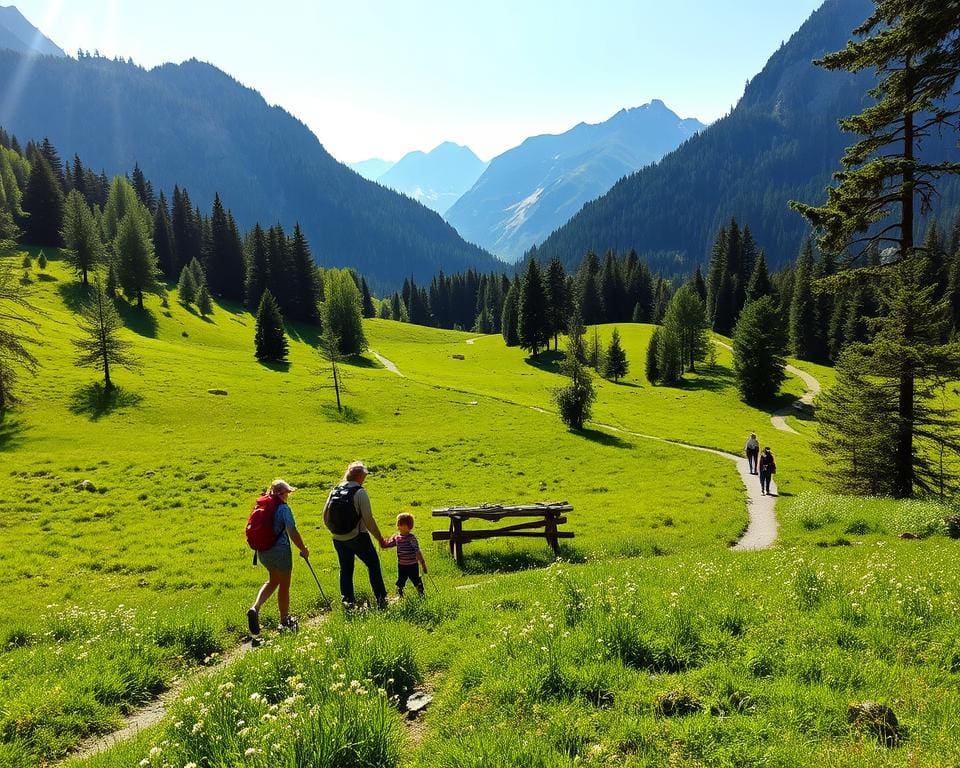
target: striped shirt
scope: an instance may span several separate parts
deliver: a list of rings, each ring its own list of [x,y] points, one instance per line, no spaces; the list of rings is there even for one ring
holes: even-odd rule
[[[420,550],[416,536],[412,532],[405,534],[395,534],[386,540],[386,547],[397,547],[398,561],[400,565],[412,565],[418,562],[417,556]]]

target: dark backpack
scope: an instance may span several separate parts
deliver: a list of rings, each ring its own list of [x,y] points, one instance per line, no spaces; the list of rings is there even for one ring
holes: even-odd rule
[[[263,551],[271,549],[276,544],[276,536],[274,530],[274,518],[276,510],[281,502],[279,498],[270,494],[265,494],[257,499],[255,506],[249,516],[246,527],[246,538],[250,548],[256,551]]]
[[[361,517],[354,504],[354,496],[361,486],[357,485],[340,484],[336,486],[331,492],[328,504],[327,527],[333,534],[342,535],[349,533],[357,527]]]

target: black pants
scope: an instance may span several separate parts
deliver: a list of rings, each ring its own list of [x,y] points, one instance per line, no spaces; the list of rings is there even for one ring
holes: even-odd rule
[[[760,483],[762,492],[769,494],[770,492],[771,472],[768,470],[760,470],[759,475]]]
[[[749,470],[751,474],[756,474],[757,470],[758,459],[759,453],[759,449],[755,450],[747,450],[746,453],[748,461]]]
[[[399,593],[402,597],[404,587],[408,578],[414,585],[420,594],[424,594],[424,586],[422,578],[420,576],[418,562],[411,564],[398,564],[398,576],[396,584]]]
[[[355,602],[353,579],[355,557],[360,559],[368,569],[371,587],[375,597],[378,601],[386,598],[387,592],[384,582],[378,555],[369,534],[364,531],[354,538],[346,541],[333,540],[334,546],[337,553],[340,569],[340,588],[343,601],[350,603]]]

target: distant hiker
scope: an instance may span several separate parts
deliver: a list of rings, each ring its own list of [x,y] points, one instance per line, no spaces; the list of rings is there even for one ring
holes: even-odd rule
[[[408,579],[413,583],[419,594],[424,595],[423,581],[420,576],[418,564],[423,568],[423,572],[427,574],[427,567],[416,537],[412,532],[414,525],[414,516],[409,513],[402,513],[397,516],[396,522],[398,533],[388,538],[383,544],[384,548],[396,547],[398,559],[398,576],[396,584],[399,596],[403,597],[403,589]]]
[[[774,458],[769,447],[765,447],[763,453],[760,455],[758,464],[759,470],[759,477],[762,495],[770,495],[770,484],[772,475],[776,473],[776,466]]]
[[[324,523],[331,532],[340,567],[340,587],[343,604],[348,607],[355,603],[353,580],[354,558],[359,558],[368,569],[371,587],[379,608],[386,607],[387,592],[383,579],[379,558],[370,536],[371,532],[383,547],[385,541],[373,517],[370,500],[366,490],[362,486],[369,471],[362,462],[356,461],[348,465],[340,484],[333,488],[328,497],[323,512]]]
[[[750,474],[757,474],[757,469],[758,457],[760,450],[760,446],[755,433],[751,433],[750,437],[746,443],[745,447],[745,451],[748,462]]]
[[[289,594],[293,565],[290,543],[291,539],[298,548],[302,557],[307,558],[310,553],[296,527],[291,509],[287,502],[290,493],[296,490],[284,480],[276,478],[264,495],[259,498],[248,521],[247,530],[248,543],[255,549],[254,564],[258,560],[267,569],[269,577],[259,590],[256,600],[247,613],[249,632],[254,636],[260,633],[259,610],[276,590],[281,629],[296,629],[297,623],[289,614]]]

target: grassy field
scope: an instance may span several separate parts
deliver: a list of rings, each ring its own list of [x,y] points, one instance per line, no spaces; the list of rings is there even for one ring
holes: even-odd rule
[[[42,281],[34,270],[30,298],[40,310],[40,373],[19,385],[24,402],[0,424],[2,523],[11,545],[0,554],[9,579],[0,604],[0,765],[33,766],[118,723],[122,714],[240,641],[245,614],[264,572],[253,568],[241,532],[254,497],[276,475],[300,487],[291,502],[326,594],[337,595],[335,557],[319,518],[323,500],[349,460],[361,458],[374,468],[368,483],[377,519],[386,531],[398,511],[414,511],[436,591],[378,614],[332,615],[322,625],[278,642],[194,685],[157,729],[84,764],[93,766],[168,765],[369,765],[374,766],[661,765],[670,757],[676,765],[864,765],[941,765],[957,759],[960,739],[940,729],[957,704],[956,550],[937,526],[944,508],[858,502],[816,493],[819,469],[806,422],[795,425],[801,434],[774,433],[767,414],[740,403],[732,383],[729,353],[678,388],[652,387],[642,376],[648,326],[619,327],[633,370],[621,383],[599,382],[594,424],[578,436],[565,430],[552,410],[551,391],[562,383],[553,353],[535,362],[494,338],[373,320],[365,323],[371,347],[400,368],[397,377],[368,354],[346,366],[346,414],[339,414],[309,330],[293,328],[289,366],[262,366],[253,358],[253,318],[238,309],[219,306],[206,321],[177,303],[148,297],[146,313],[122,309],[143,368],[114,375],[120,391],[105,398],[94,372],[71,365],[80,287],[58,260],[52,260]],[[433,506],[564,499],[575,505],[569,526],[576,533],[557,564],[543,543],[502,540],[469,545],[463,573],[430,538]],[[606,429],[602,425],[736,452],[753,429],[778,455],[784,540],[778,550],[740,557],[725,550],[746,524],[744,495],[731,461]],[[847,699],[888,701],[909,728],[910,739],[892,751],[845,723]],[[422,730],[407,733],[393,701],[419,683],[437,694]],[[294,575],[293,611],[301,616],[320,612],[319,593],[302,567]],[[658,700],[678,691],[693,702],[690,716],[664,714]],[[894,537],[907,528],[927,538],[903,543]],[[785,399],[800,395],[803,384],[791,378]],[[346,744],[363,744],[363,750],[343,762]],[[273,757],[254,751],[260,745],[278,744]],[[389,584],[396,563],[384,557]]]

